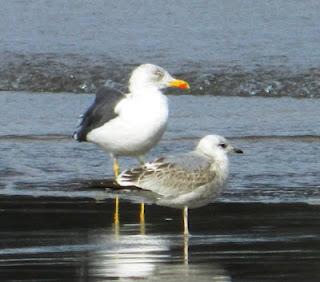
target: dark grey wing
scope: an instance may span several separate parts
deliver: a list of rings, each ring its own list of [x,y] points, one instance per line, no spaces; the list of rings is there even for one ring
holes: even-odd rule
[[[77,130],[73,134],[73,138],[80,142],[85,141],[88,133],[92,130],[101,126],[107,122],[118,116],[114,111],[114,109],[120,100],[122,100],[125,96],[123,93],[115,89],[104,86],[96,92],[96,97],[92,105],[88,109],[82,116],[82,119]]]

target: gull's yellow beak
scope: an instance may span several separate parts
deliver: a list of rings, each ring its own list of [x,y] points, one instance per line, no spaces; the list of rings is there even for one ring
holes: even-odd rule
[[[176,79],[172,80],[171,82],[169,82],[168,86],[171,87],[173,87],[183,89],[190,89],[190,85],[185,81],[183,80]]]

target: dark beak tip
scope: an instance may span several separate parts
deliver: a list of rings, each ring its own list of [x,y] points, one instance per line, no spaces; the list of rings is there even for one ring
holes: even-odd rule
[[[235,153],[243,154],[244,153],[243,150],[239,149],[235,149]]]

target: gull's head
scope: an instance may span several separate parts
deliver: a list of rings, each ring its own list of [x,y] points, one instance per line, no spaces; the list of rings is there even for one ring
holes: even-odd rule
[[[188,89],[190,88],[189,84],[185,81],[177,79],[173,77],[164,69],[158,66],[151,64],[143,64],[134,69],[131,75],[129,82],[129,88],[131,92],[140,91],[144,89],[149,88],[163,89],[169,87],[173,87],[183,89]]]
[[[201,152],[207,156],[212,158],[216,158],[220,156],[226,156],[226,154],[231,153],[242,153],[244,152],[240,149],[233,147],[227,139],[222,136],[218,135],[207,135],[200,140],[197,146],[197,151]]]

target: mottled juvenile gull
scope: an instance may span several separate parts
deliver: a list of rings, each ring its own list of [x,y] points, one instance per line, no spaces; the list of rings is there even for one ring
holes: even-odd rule
[[[146,163],[140,167],[124,171],[116,179],[117,183],[122,186],[134,186],[157,193],[159,196],[156,202],[159,205],[183,209],[184,221],[184,235],[189,234],[188,227],[188,208],[197,208],[208,204],[223,191],[228,175],[229,167],[227,153],[233,152],[238,153],[243,153],[242,150],[233,147],[224,137],[217,135],[207,135],[200,140],[195,150],[190,152],[160,158],[150,163]]]
[[[158,66],[150,64],[143,64],[136,68],[132,73],[129,82],[129,94],[123,94],[116,90],[105,87],[98,91],[95,101],[88,109],[82,117],[82,121],[73,136],[78,142],[87,141],[97,144],[110,154],[113,159],[113,167],[114,175],[118,177],[120,169],[117,158],[120,156],[133,156],[137,158],[143,163],[143,157],[151,148],[155,146],[162,136],[166,128],[168,117],[168,104],[166,96],[160,90],[169,87],[176,87],[182,89],[188,89],[189,85],[187,82],[173,78],[167,71]]]

